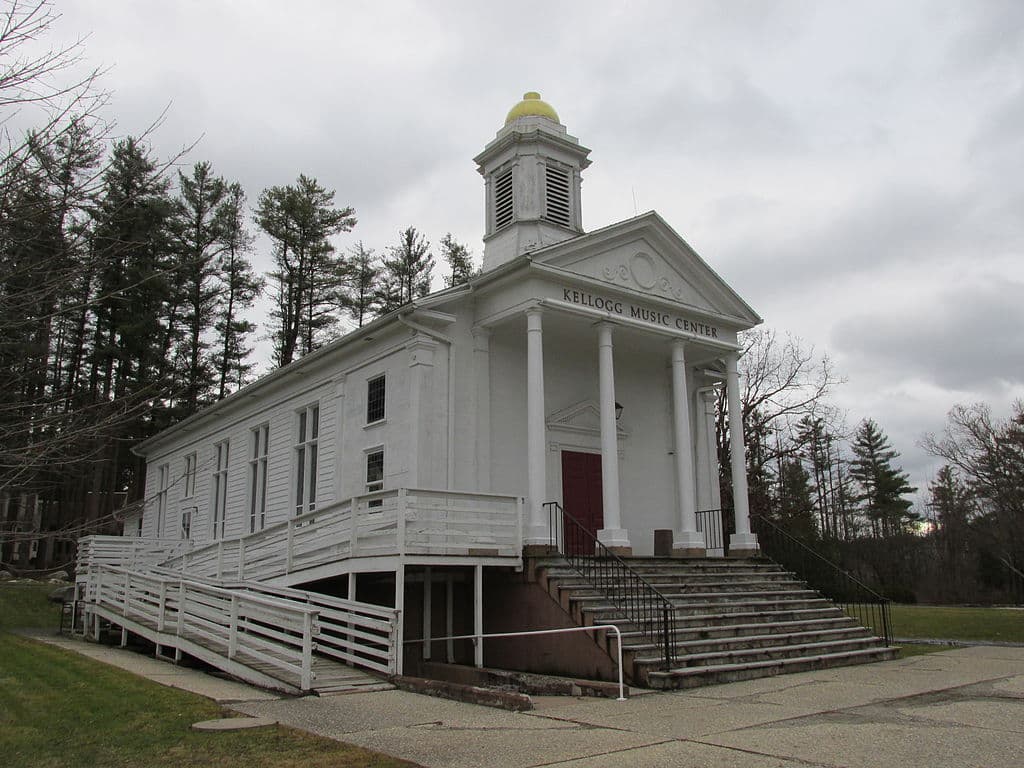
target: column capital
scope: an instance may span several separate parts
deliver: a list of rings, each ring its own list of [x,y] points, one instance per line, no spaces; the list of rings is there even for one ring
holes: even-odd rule
[[[439,345],[437,341],[425,335],[417,333],[410,341],[406,343],[405,348],[409,353],[409,366],[412,367],[421,365],[432,366],[434,354]]]
[[[687,345],[687,341],[680,338],[676,338],[671,341],[672,362],[685,362],[685,356]]]
[[[733,375],[738,376],[738,364],[739,352],[728,352],[724,358],[726,367],[726,371],[728,375]]]

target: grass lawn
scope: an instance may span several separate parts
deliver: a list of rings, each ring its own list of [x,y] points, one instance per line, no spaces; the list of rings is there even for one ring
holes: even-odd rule
[[[1024,643],[1024,609],[892,604],[891,609],[892,621],[895,637],[908,638],[1013,642]]]
[[[72,653],[13,635],[8,630],[19,627],[56,631],[59,610],[45,603],[53,585],[0,584],[0,688],[4,699],[0,711],[0,754],[4,765],[34,768],[93,766],[156,768],[164,766],[237,768],[353,768],[360,766],[395,768],[412,764],[280,726],[236,732],[210,733],[191,731],[190,724],[232,714],[206,698],[160,685]]]

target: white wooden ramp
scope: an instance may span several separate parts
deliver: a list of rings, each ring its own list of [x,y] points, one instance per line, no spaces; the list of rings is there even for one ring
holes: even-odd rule
[[[397,618],[395,610],[296,590],[241,583],[225,587],[158,571],[141,572],[112,566],[98,566],[91,569],[81,591],[88,623],[97,633],[101,619],[153,642],[165,653],[188,654],[247,682],[286,692],[332,693],[390,687],[386,677],[395,673],[397,654],[396,634]]]

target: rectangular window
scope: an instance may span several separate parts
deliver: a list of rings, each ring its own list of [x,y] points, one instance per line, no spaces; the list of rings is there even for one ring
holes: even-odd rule
[[[156,537],[159,538],[163,536],[164,523],[166,519],[169,482],[169,464],[163,464],[158,469],[158,486],[156,510]]]
[[[380,375],[367,381],[367,425],[383,420],[385,416],[386,390],[386,380],[385,375]]]
[[[185,457],[184,482],[184,498],[191,498],[195,495],[197,464],[197,454],[193,452]]]
[[[224,441],[214,446],[215,458],[215,468],[213,476],[213,538],[223,538],[225,528],[229,451],[229,441]]]
[[[191,531],[191,526],[195,507],[188,507],[182,511],[180,534],[182,539],[186,540],[190,539]]]
[[[366,454],[366,491],[369,493],[381,490],[383,489],[384,472],[384,452],[383,448],[377,448],[372,450]]]
[[[296,447],[296,499],[295,514],[299,515],[314,511],[316,506],[316,496],[319,420],[319,404],[313,404],[299,411],[298,436]]]
[[[266,522],[266,501],[269,433],[269,424],[263,424],[251,430],[250,477],[250,533],[264,529]]]

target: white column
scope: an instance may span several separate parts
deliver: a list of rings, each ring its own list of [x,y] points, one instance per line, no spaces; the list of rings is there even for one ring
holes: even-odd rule
[[[476,667],[482,668],[484,663],[483,632],[483,565],[475,565],[474,570],[474,631],[475,637],[474,662]]]
[[[528,464],[529,521],[524,538],[524,545],[547,546],[550,542],[548,526],[543,505],[546,499],[546,485],[545,420],[542,327],[542,310],[536,307],[526,310],[527,324],[527,442]]]
[[[491,485],[490,459],[491,423],[490,380],[490,330],[482,327],[473,329],[474,352],[473,361],[475,384],[475,449],[474,456],[477,490],[483,492],[490,491]]]
[[[742,407],[739,390],[739,379],[736,353],[731,353],[726,357],[727,377],[727,387],[733,500],[736,532],[730,537],[730,556],[745,556],[755,553],[758,549],[757,537],[751,533],[749,517],[749,506],[745,459],[745,450],[742,419]]]
[[[705,539],[703,533],[697,531],[691,426],[685,354],[685,341],[676,339],[672,344],[672,389],[677,501],[680,523],[680,528],[673,542],[673,553],[680,556],[703,556],[705,552]]]
[[[395,632],[397,648],[396,671],[398,675],[402,675],[404,670],[405,610],[405,568],[404,561],[400,560],[395,572],[395,597],[394,601],[397,614],[396,628]]]
[[[621,525],[618,461],[617,428],[616,423],[612,323],[601,323],[597,325],[598,335],[600,430],[602,459],[602,493],[604,528],[598,531],[598,540],[607,546],[620,550],[630,549],[628,533]]]
[[[432,575],[430,566],[425,566],[423,576],[423,607],[422,626],[423,648],[423,659],[428,662],[431,658],[432,616]]]

